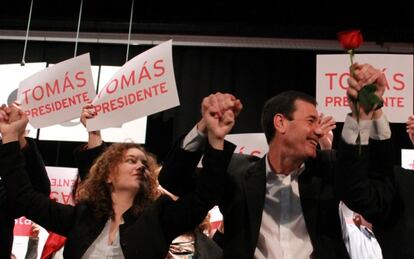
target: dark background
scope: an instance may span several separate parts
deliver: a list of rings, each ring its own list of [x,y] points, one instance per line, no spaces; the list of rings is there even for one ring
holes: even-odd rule
[[[393,1],[389,3],[373,3],[369,6],[362,7],[358,2],[309,1],[304,3],[296,1],[284,2],[279,1],[238,3],[220,1],[186,2],[170,1],[165,3],[157,1],[135,1],[134,15],[132,33],[180,35],[198,35],[330,40],[336,40],[336,32],[352,28],[358,28],[362,30],[365,40],[375,42],[380,45],[386,42],[410,44],[414,45],[414,17],[407,1]],[[173,46],[174,68],[181,106],[148,117],[147,140],[146,147],[162,160],[174,139],[189,130],[200,118],[200,103],[203,97],[218,91],[232,93],[242,100],[244,108],[232,133],[261,132],[259,120],[261,108],[266,99],[282,91],[290,89],[303,91],[315,96],[316,54],[329,53],[338,53],[338,51],[286,48],[276,49],[219,47]],[[110,1],[84,0],[80,32],[128,33],[131,1]],[[30,31],[59,31],[76,32],[80,1],[46,1],[34,0]],[[74,42],[61,42],[29,41],[27,47],[26,62],[42,62],[56,63],[73,57]],[[92,65],[124,65],[127,45],[84,43],[79,43],[77,54],[90,52]],[[19,1],[2,1],[0,8],[0,30],[26,30],[30,1]],[[47,166],[75,166],[71,155],[73,148],[81,143],[45,141],[38,141]],[[0,43],[0,64],[21,62],[24,41],[2,39]],[[390,154],[399,164],[400,154],[399,148],[412,148],[406,133],[404,124],[392,124],[395,141],[396,151]],[[153,45],[130,46],[130,58],[153,46]],[[338,128],[334,133],[338,140],[342,124],[338,122]]]

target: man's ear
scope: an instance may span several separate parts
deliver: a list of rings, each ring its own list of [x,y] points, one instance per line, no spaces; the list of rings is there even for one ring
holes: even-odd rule
[[[275,130],[275,132],[279,132],[279,133],[283,134],[287,131],[286,130],[287,125],[285,117],[282,114],[278,113],[273,118],[273,122]]]

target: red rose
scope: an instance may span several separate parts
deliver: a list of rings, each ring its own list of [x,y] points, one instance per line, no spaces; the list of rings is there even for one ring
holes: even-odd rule
[[[362,43],[363,42],[363,38],[361,33],[360,30],[349,30],[347,31],[337,32],[338,39],[340,42],[343,48],[348,49],[346,50],[354,49],[358,48]]]

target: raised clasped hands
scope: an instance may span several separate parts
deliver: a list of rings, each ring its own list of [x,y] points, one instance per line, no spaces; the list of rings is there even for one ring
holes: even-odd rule
[[[352,116],[356,118],[356,112],[352,100],[356,100],[358,95],[362,88],[370,84],[376,84],[376,89],[375,93],[382,101],[385,90],[388,86],[388,83],[384,75],[381,70],[375,68],[369,64],[362,64],[354,63],[351,67],[354,76],[348,79],[349,89],[348,87],[347,93],[352,112]],[[371,111],[367,113],[365,111],[362,107],[359,107],[359,113],[360,119],[372,119],[376,107]]]
[[[17,103],[13,103],[12,105],[8,106],[3,104],[0,108],[0,132],[3,139],[3,143],[19,140],[20,137],[24,136],[24,134],[28,121],[27,115],[23,112]]]
[[[224,137],[230,132],[234,125],[236,116],[241,112],[242,106],[241,101],[230,94],[216,93],[203,99],[201,110],[202,114],[202,119],[198,125],[199,130],[206,131],[209,139],[210,144],[215,148],[222,149],[224,141]],[[199,127],[206,127],[202,129]]]

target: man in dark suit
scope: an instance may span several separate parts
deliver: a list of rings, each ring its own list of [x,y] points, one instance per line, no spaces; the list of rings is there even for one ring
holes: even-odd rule
[[[355,178],[339,177],[336,170],[335,155],[333,151],[320,151],[316,149],[319,139],[326,133],[321,129],[315,99],[301,92],[289,91],[280,94],[267,101],[262,112],[262,126],[269,144],[269,153],[262,159],[240,155],[234,155],[226,176],[225,194],[219,205],[223,216],[225,232],[222,246],[224,258],[349,258],[342,236],[338,208],[339,200],[349,201],[353,209],[373,218],[379,215],[383,210],[382,203],[377,196],[365,195],[362,201],[352,195],[346,195],[349,188],[358,193],[372,192],[371,187],[362,176],[354,176],[362,183],[354,186]],[[201,120],[195,129],[188,134],[180,145],[184,149],[172,151],[167,158],[159,178],[160,184],[173,193],[182,195],[186,188],[191,189],[192,184],[185,181],[184,172],[191,172],[190,165],[196,163],[190,158],[197,153],[191,152],[202,147],[204,124]],[[381,97],[387,84],[382,72],[369,65],[355,66],[356,78],[351,82],[359,92],[362,83],[367,84],[376,82],[379,89],[378,93]],[[363,154],[370,135],[371,117],[363,117],[369,122],[358,124],[352,116],[347,117],[342,135],[346,143],[354,143],[360,132]],[[224,112],[231,109],[237,115],[241,102],[231,95],[218,93],[205,98],[202,105],[202,110],[209,105],[216,106]],[[376,123],[386,127],[375,127],[389,132],[388,124],[381,111],[377,111]],[[187,160],[189,168],[177,168],[174,161]],[[384,136],[390,138],[388,132],[373,132],[372,137],[380,139]],[[358,147],[348,146],[345,154],[357,153]],[[175,171],[184,175],[169,174]],[[367,204],[376,204],[368,207]]]
[[[405,169],[399,166],[394,166],[391,177],[394,183],[395,193],[390,214],[386,222],[382,224],[374,224],[373,229],[382,250],[383,258],[386,259],[393,259],[414,258],[414,247],[412,243],[414,239],[414,204],[413,200],[414,194],[414,171],[409,169]],[[414,116],[410,116],[407,122],[407,133],[412,143],[414,144]],[[379,167],[389,166],[388,160],[377,157],[371,160],[371,163],[375,164],[379,164]]]

